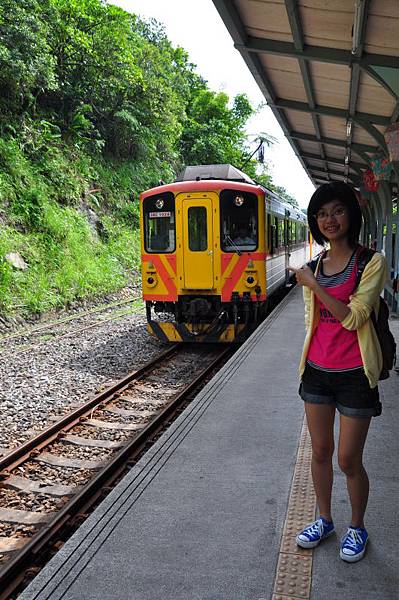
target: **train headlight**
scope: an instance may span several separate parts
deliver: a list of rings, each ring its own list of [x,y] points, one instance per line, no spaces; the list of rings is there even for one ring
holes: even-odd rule
[[[155,205],[157,209],[162,209],[164,205],[164,200],[160,198],[159,198],[155,201]]]
[[[238,206],[242,206],[244,203],[244,197],[241,195],[237,195],[234,200],[235,205]]]
[[[244,280],[245,287],[250,288],[254,288],[258,283],[257,274],[255,273],[247,273]]]
[[[147,277],[146,282],[148,287],[155,287],[157,284],[157,279],[155,275],[151,275]]]

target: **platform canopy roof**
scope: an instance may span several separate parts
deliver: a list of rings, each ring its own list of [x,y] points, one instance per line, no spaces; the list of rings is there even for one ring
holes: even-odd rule
[[[399,118],[399,0],[213,0],[234,42],[252,73],[295,152],[315,185],[330,181],[347,181],[358,186],[362,179],[362,171],[368,167],[371,155],[378,154],[388,156],[384,135],[385,129]]]

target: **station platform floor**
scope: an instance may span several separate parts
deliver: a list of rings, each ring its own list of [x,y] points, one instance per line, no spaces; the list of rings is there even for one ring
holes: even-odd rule
[[[397,467],[399,459],[399,374],[395,372],[380,387],[384,414],[372,421],[365,452],[365,462],[370,478],[371,490],[366,522],[371,541],[364,559],[352,565],[339,559],[339,538],[346,530],[350,516],[345,481],[335,462],[333,512],[337,532],[313,551],[298,549],[295,543],[295,531],[313,519],[315,504],[310,475],[310,438],[303,423],[303,404],[298,395],[297,367],[304,336],[303,306],[301,288],[294,288],[279,306],[118,485],[20,596],[20,600],[286,600],[293,598],[363,600],[397,600],[399,596],[399,548],[396,534],[399,527],[399,473]],[[392,320],[392,328],[399,342],[399,321]]]

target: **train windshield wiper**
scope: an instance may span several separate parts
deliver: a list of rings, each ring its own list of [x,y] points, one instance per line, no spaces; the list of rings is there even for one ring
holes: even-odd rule
[[[241,256],[242,253],[238,247],[234,242],[230,236],[226,234],[225,235],[225,239],[235,250],[238,255]]]

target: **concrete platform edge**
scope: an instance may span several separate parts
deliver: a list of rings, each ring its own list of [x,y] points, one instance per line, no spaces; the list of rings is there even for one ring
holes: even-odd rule
[[[261,339],[265,332],[279,316],[286,306],[298,296],[298,288],[293,288],[276,308],[211,381],[203,389],[191,404],[159,439],[99,506],[95,511],[48,564],[19,597],[20,600],[44,600],[48,598],[55,600],[63,596],[63,589],[73,582],[84,569],[99,546],[103,544],[116,525],[131,508],[157,474],[166,464],[175,451],[214,400],[224,385],[234,374]]]

